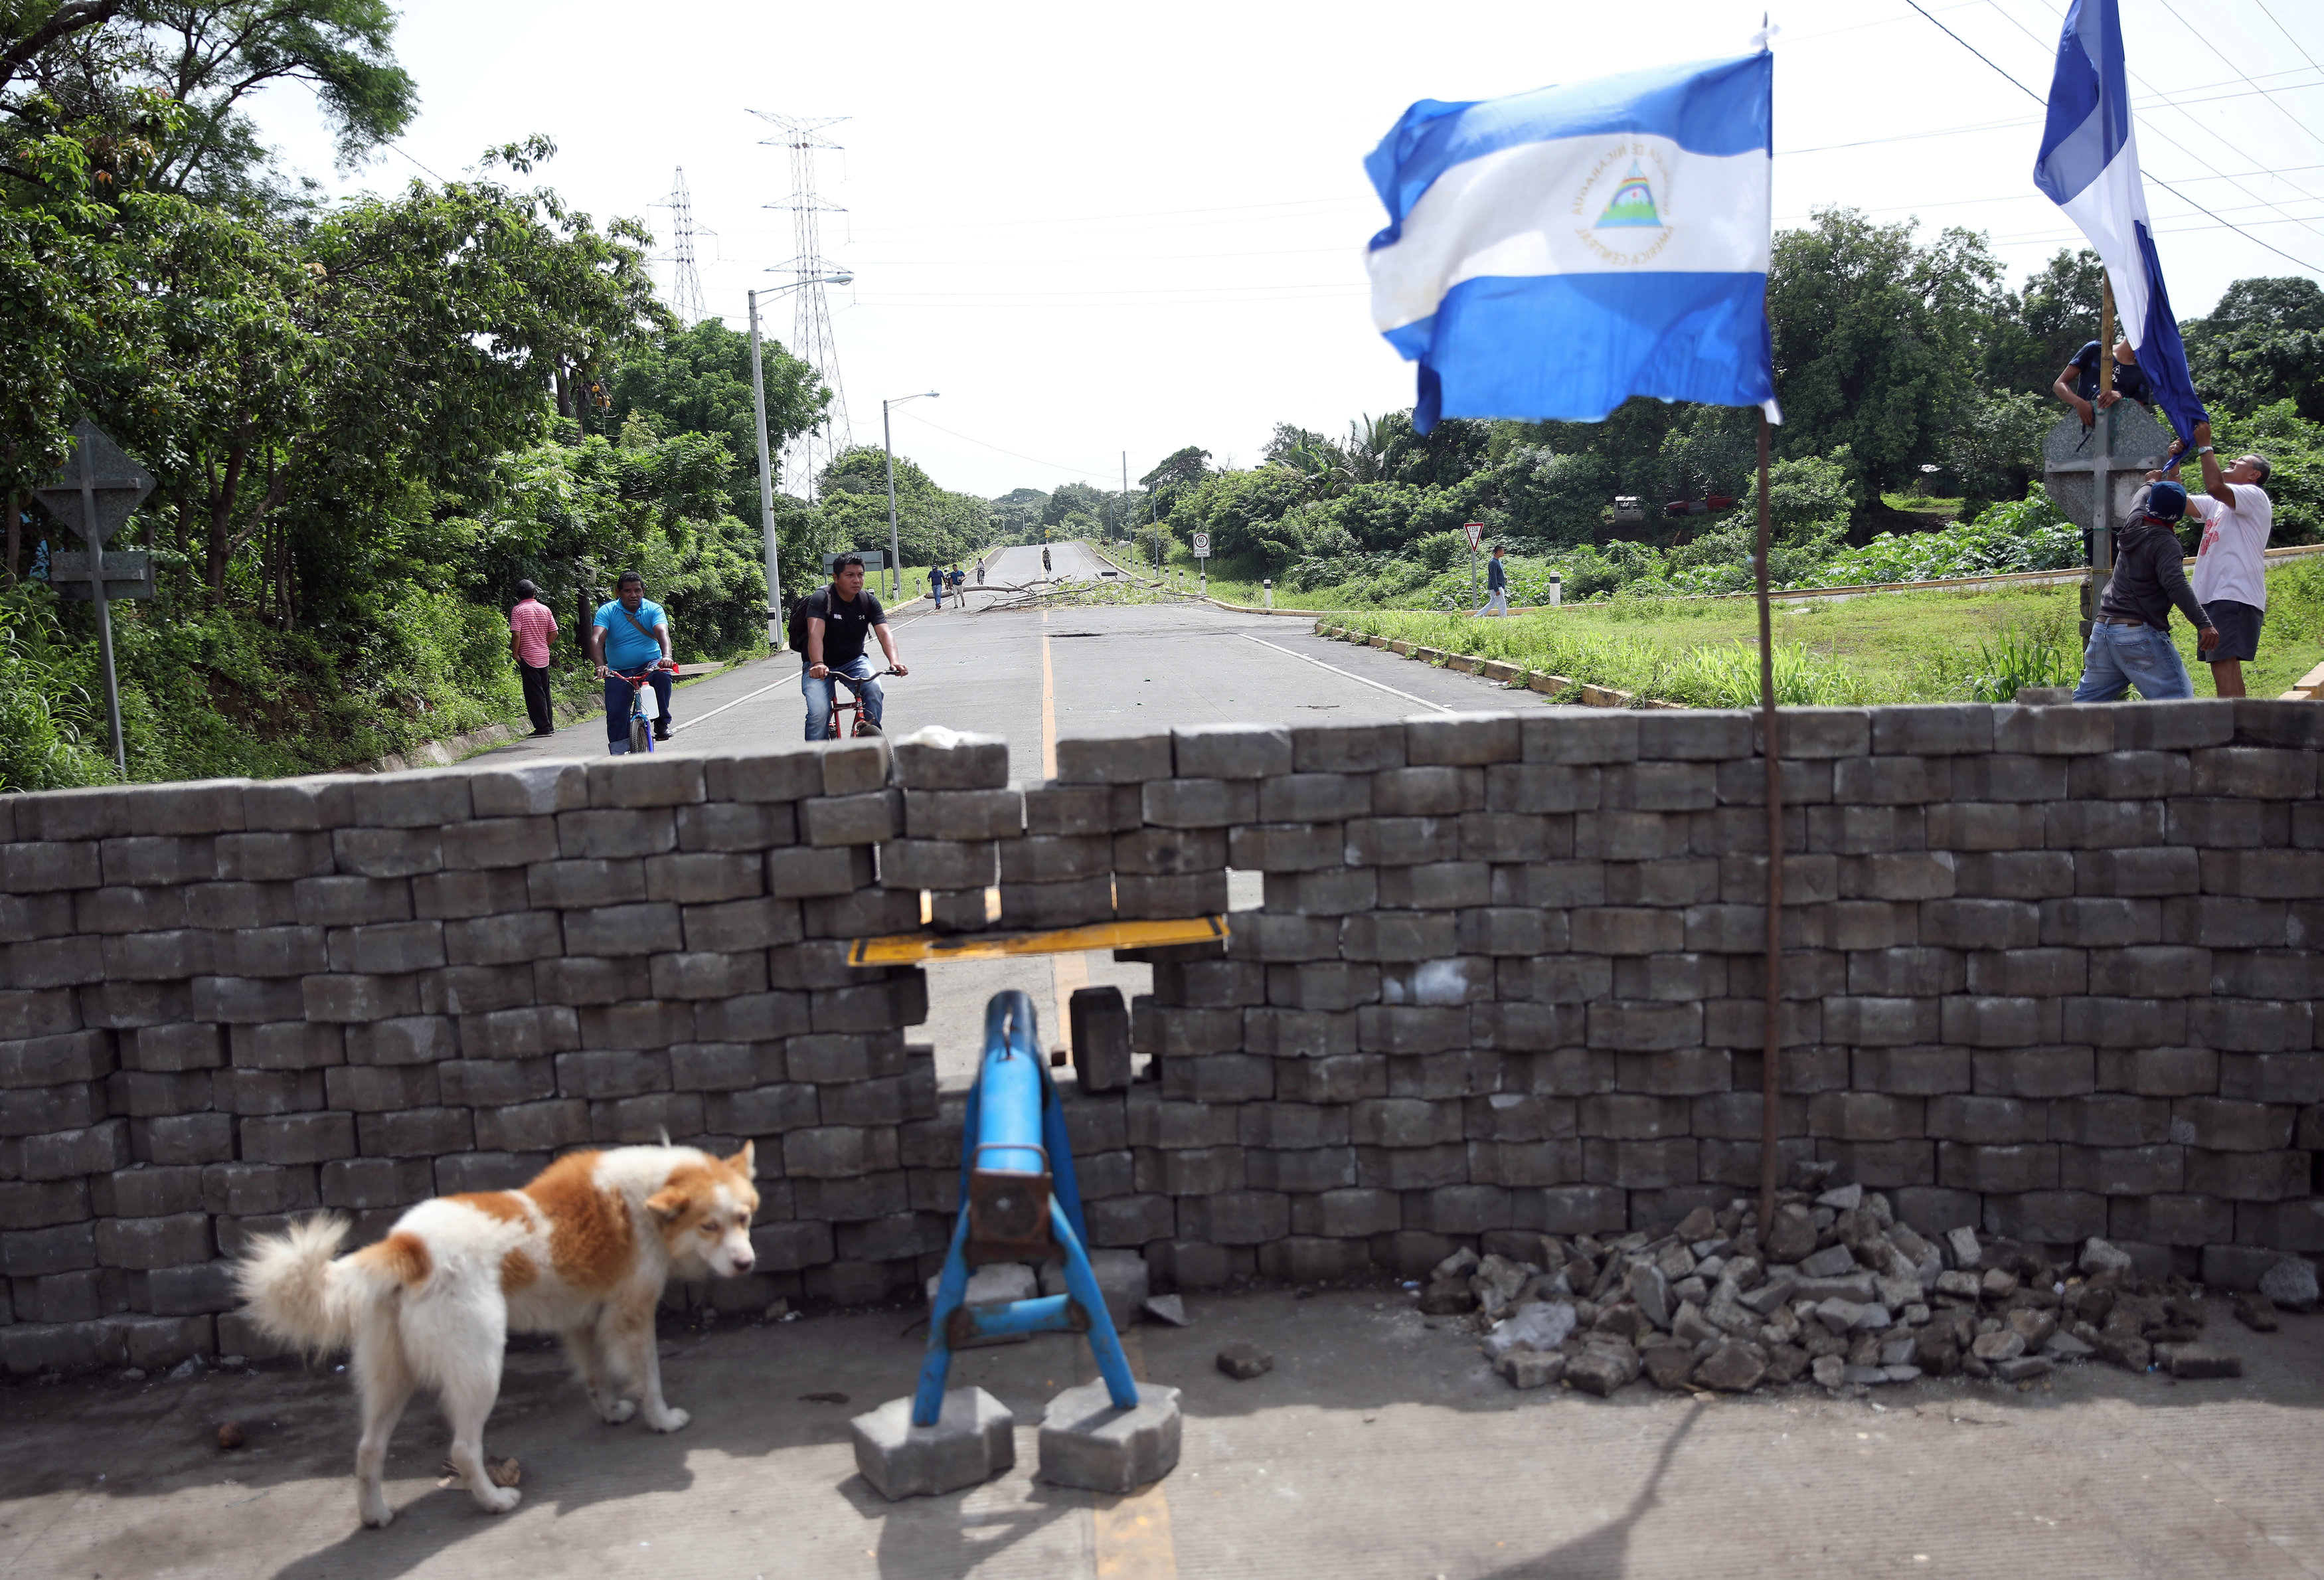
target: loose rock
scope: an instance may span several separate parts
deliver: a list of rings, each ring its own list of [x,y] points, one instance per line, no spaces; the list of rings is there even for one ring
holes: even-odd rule
[[[1274,1356],[1255,1344],[1245,1342],[1235,1342],[1225,1345],[1217,1353],[1216,1364],[1221,1372],[1238,1380],[1254,1379],[1270,1371],[1274,1363]]]
[[[2260,1280],[2259,1292],[2278,1307],[2301,1312],[2314,1310],[2319,1302],[2319,1274],[2315,1265],[2302,1259],[2289,1258],[2273,1265]]]
[[[1495,1363],[1495,1370],[1514,1387],[1521,1390],[1538,1388],[1557,1382],[1564,1374],[1567,1360],[1562,1353],[1514,1349],[1501,1355]]]

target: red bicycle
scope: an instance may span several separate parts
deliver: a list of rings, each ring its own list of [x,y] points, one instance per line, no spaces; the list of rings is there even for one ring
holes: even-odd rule
[[[826,721],[826,738],[833,739],[881,735],[883,732],[879,724],[863,716],[860,690],[868,681],[899,675],[900,671],[891,669],[876,671],[873,675],[860,680],[836,669],[826,669],[826,679],[842,683],[850,689],[844,698],[835,688],[833,707]],[[855,716],[853,727],[843,735],[840,716],[850,712]]]

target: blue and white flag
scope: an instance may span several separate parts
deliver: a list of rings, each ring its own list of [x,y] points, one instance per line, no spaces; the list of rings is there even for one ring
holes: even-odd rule
[[[1419,366],[1415,428],[1425,434],[1442,416],[1600,420],[1634,394],[1712,403],[1760,405],[1778,421],[1764,297],[1771,249],[1772,55],[1765,51],[1738,59],[1664,67],[1481,102],[1414,104],[1365,162],[1391,220],[1369,244],[1374,320],[1391,345]]]
[[[2136,152],[2117,0],[2072,0],[2064,21],[2034,180],[2036,186],[2066,211],[2098,253],[2110,281],[2119,322],[2163,410],[2181,436],[2191,441],[2194,423],[2209,420],[2191,384],[2177,321],[2171,310],[2152,233]]]

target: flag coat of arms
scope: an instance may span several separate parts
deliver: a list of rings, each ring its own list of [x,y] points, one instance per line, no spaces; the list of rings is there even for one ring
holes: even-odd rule
[[[1771,249],[1772,54],[1764,51],[1740,59],[1658,68],[1487,101],[1415,103],[1365,162],[1391,222],[1371,240],[1368,255],[1375,322],[1392,346],[1419,366],[1415,426],[1425,433],[1443,416],[1600,420],[1632,395],[1760,407],[1777,418],[1764,297]]]

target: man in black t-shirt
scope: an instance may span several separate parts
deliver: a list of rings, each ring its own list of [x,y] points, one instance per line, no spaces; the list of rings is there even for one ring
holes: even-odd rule
[[[2137,364],[2135,352],[2126,340],[2118,342],[2114,350],[2113,390],[2103,393],[2099,390],[2099,365],[2103,351],[2098,340],[2086,343],[2053,382],[2053,393],[2075,411],[2086,429],[2094,426],[2096,411],[2107,409],[2123,398],[2151,405],[2153,397],[2144,371]]]
[[[883,695],[864,652],[869,638],[875,635],[890,668],[899,676],[909,671],[899,659],[881,606],[875,596],[864,591],[865,575],[862,560],[856,555],[844,555],[833,564],[831,585],[809,596],[804,608],[806,630],[802,688],[807,703],[805,738],[810,742],[826,738],[837,683],[829,677],[834,670],[864,683],[854,689],[862,703],[862,716],[876,731],[882,715]]]

